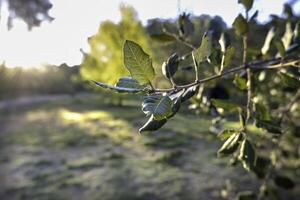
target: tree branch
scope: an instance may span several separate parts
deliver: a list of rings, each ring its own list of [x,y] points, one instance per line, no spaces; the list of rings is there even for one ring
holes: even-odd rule
[[[237,67],[232,68],[227,70],[220,74],[214,75],[210,77],[198,80],[199,81],[195,82],[185,85],[179,86],[176,87],[176,89],[172,88],[162,89],[156,88],[149,91],[151,93],[159,93],[170,92],[179,91],[183,89],[187,89],[187,88],[202,84],[203,83],[208,82],[212,80],[217,79],[229,74],[243,70],[247,69],[258,69],[263,70],[278,69],[280,68],[292,66],[300,62],[300,58],[297,58],[297,60],[292,60],[284,61],[281,63],[275,63],[273,62],[277,60],[278,59],[274,59],[267,63],[265,61],[257,62],[254,64],[248,64]],[[268,63],[270,63],[274,63],[273,65]]]

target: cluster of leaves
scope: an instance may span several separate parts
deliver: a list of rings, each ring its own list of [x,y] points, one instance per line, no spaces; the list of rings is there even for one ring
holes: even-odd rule
[[[35,26],[40,26],[41,22],[45,20],[50,21],[54,19],[48,14],[49,10],[53,7],[49,0],[29,0],[25,1],[19,0],[0,0],[0,5],[5,1],[8,5],[9,13],[9,17],[7,22],[8,28],[12,28],[14,18],[19,18],[23,20],[28,26],[29,30],[30,29]]]
[[[89,36],[88,42],[90,47],[90,51],[83,53],[84,57],[80,67],[80,72],[83,78],[87,80],[96,80],[107,83],[113,84],[117,81],[119,77],[125,76],[129,74],[125,68],[119,66],[123,66],[123,54],[122,49],[124,42],[124,38],[134,41],[142,46],[147,52],[151,53],[147,36],[143,27],[140,21],[138,20],[137,15],[133,7],[125,5],[120,6],[120,12],[121,18],[120,22],[116,23],[108,20],[104,21],[100,24],[98,32],[90,37]]]
[[[286,4],[285,9],[287,18],[285,31],[282,35],[278,30],[276,33],[276,27],[271,28],[267,35],[260,51],[256,57],[261,59],[250,62],[244,62],[247,58],[247,48],[245,44],[249,35],[249,27],[251,20],[257,17],[258,11],[254,12],[251,17],[248,16],[252,11],[254,0],[238,0],[245,8],[246,12],[245,16],[240,13],[234,21],[233,27],[238,38],[243,38],[244,44],[244,55],[243,62],[240,67],[232,68],[227,67],[231,64],[232,59],[235,54],[235,49],[230,43],[230,38],[226,30],[217,38],[218,48],[215,44],[213,33],[209,32],[203,35],[200,46],[196,48],[185,39],[190,31],[193,27],[188,15],[184,14],[179,16],[177,33],[171,33],[163,29],[161,33],[152,35],[153,38],[160,41],[176,41],[181,42],[193,50],[187,55],[180,56],[177,52],[173,54],[162,63],[162,73],[170,82],[173,87],[168,89],[158,89],[153,87],[152,82],[155,77],[155,73],[150,56],[142,49],[142,47],[133,41],[127,40],[123,47],[123,52],[124,64],[132,77],[121,77],[114,86],[99,82],[94,82],[99,86],[121,93],[129,93],[133,94],[142,93],[144,96],[142,104],[142,110],[148,118],[148,121],[140,128],[139,132],[155,131],[159,129],[171,118],[178,112],[182,103],[188,100],[196,94],[203,83],[223,76],[230,73],[234,73],[233,83],[242,91],[248,90],[248,101],[247,105],[241,105],[226,100],[216,99],[210,99],[213,107],[237,114],[240,120],[240,127],[235,129],[224,129],[217,136],[224,142],[217,154],[221,157],[231,156],[231,163],[236,164],[238,160],[246,170],[255,173],[258,178],[268,181],[270,177],[270,172],[274,167],[269,159],[256,152],[256,147],[253,142],[253,138],[247,128],[249,120],[253,121],[256,127],[261,129],[270,134],[270,138],[280,138],[284,131],[281,126],[282,118],[275,118],[270,114],[269,109],[259,102],[254,103],[251,88],[254,86],[258,87],[255,73],[274,68],[290,67],[295,69],[294,71],[282,70],[277,72],[283,83],[292,88],[298,91],[300,87],[299,70],[299,60],[298,53],[300,36],[299,33],[299,22],[295,22],[291,19],[293,15],[291,10]],[[174,80],[174,76],[178,69],[179,64],[184,61],[187,57],[191,57],[193,61],[195,72],[195,80],[189,84],[185,85],[177,85]],[[218,73],[210,77],[199,80],[199,72],[205,63],[212,63],[220,66]],[[272,177],[275,184],[286,189],[292,188],[294,184],[290,178],[276,174]],[[238,195],[238,199],[255,199],[254,193],[242,193]],[[271,195],[271,191],[267,187],[268,192],[264,192],[262,195]],[[247,79],[244,72],[250,70]],[[276,51],[272,51],[272,47],[275,47]]]

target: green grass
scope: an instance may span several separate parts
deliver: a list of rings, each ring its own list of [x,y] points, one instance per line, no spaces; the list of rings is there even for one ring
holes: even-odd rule
[[[5,176],[5,182],[0,190],[0,199],[102,199],[108,200],[129,199],[220,199],[219,192],[224,185],[227,178],[232,178],[239,187],[252,187],[254,180],[240,168],[234,169],[226,167],[227,159],[220,160],[215,156],[220,143],[213,134],[209,133],[210,119],[206,117],[199,117],[192,115],[178,114],[173,118],[160,130],[154,133],[143,135],[138,134],[138,129],[146,120],[135,99],[126,100],[124,107],[112,106],[107,97],[92,95],[48,102],[17,109],[0,111],[0,124],[3,124],[0,135],[0,152],[1,175]],[[235,127],[239,124],[235,122],[228,122],[224,126]]]

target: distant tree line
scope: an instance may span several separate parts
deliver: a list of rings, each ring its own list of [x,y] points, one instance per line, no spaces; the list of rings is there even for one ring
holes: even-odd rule
[[[70,67],[64,64],[60,66],[55,66],[51,65],[33,68],[21,68],[23,67],[8,68],[3,63],[0,67],[0,99],[14,98],[22,96],[36,95],[51,94],[75,94],[75,93],[88,90],[84,85],[84,83],[79,75],[79,66]]]

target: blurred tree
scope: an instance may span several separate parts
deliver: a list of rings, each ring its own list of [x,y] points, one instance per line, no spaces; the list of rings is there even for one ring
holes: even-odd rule
[[[6,3],[8,8],[9,14],[7,25],[9,29],[12,28],[13,24],[13,19],[18,18],[23,20],[28,26],[29,31],[32,27],[38,26],[42,23],[41,22],[45,20],[51,21],[54,19],[48,14],[49,10],[53,7],[49,0],[0,0],[0,7],[5,3]]]
[[[34,68],[24,68],[20,67],[10,68],[6,67],[5,64],[0,64],[0,99],[6,99],[20,97],[20,96],[54,94],[73,94],[87,90],[84,83],[81,79],[79,73],[79,66],[69,66],[65,64],[58,66],[50,65],[42,66]]]
[[[114,84],[120,76],[128,75],[129,73],[123,65],[123,52],[122,48],[124,43],[127,38],[143,45],[143,47],[148,54],[151,54],[148,39],[144,28],[141,23],[138,19],[136,12],[133,8],[129,6],[121,5],[120,9],[121,15],[121,21],[117,24],[112,22],[108,20],[101,23],[98,32],[87,40],[90,46],[90,53],[83,53],[84,55],[83,61],[81,65],[80,72],[84,79],[102,81]]]

